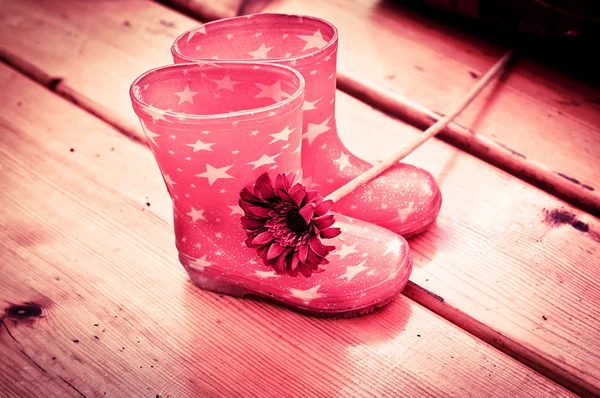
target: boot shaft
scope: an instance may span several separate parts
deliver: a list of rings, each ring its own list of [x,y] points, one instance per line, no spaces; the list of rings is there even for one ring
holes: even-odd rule
[[[307,132],[310,124],[320,125],[313,129],[313,135],[329,126],[334,130],[335,122],[336,62],[338,43],[338,36],[336,27],[321,19],[313,17],[281,14],[257,14],[253,15],[217,20],[187,31],[177,38],[171,49],[175,63],[187,62],[203,60],[226,59],[251,61],[257,63],[273,63],[289,66],[299,71],[306,81],[304,111],[303,131]],[[310,145],[314,138],[309,137]]]
[[[243,239],[239,218],[242,213],[238,206],[239,193],[246,185],[255,181],[260,174],[267,171],[273,178],[277,173],[292,172],[297,173],[300,169],[300,149],[304,81],[299,73],[289,68],[273,65],[262,65],[258,68],[253,64],[232,62],[205,65],[191,64],[174,65],[158,68],[139,77],[132,85],[131,95],[134,108],[139,117],[173,202],[177,245],[181,252],[194,256],[196,243],[203,240],[232,239],[231,231],[235,231],[236,239]]]

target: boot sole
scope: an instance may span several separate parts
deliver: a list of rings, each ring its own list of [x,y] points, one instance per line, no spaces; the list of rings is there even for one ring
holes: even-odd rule
[[[203,276],[199,271],[185,267],[193,283],[201,289],[238,298],[243,298],[247,296],[256,297],[281,305],[296,312],[306,315],[323,318],[348,318],[368,314],[390,303],[397,297],[407,284],[412,266],[412,259],[409,258],[406,267],[410,268],[407,274],[407,278],[387,295],[365,306],[345,309],[326,310],[322,309],[314,309],[307,306],[302,306],[295,303],[290,303],[271,294],[251,290],[228,282],[220,281]]]

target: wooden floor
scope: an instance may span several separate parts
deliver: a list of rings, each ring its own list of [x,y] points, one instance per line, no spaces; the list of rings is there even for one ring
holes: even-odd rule
[[[169,49],[174,37],[205,20],[258,11],[311,14],[332,21],[340,30],[338,122],[341,138],[354,153],[371,161],[385,157],[450,108],[507,48],[384,1],[332,1],[284,0],[262,1],[137,0],[109,1],[0,0],[0,106],[0,274],[0,397],[55,397],[338,396],[600,396],[600,112],[598,87],[557,72],[522,53],[509,73],[485,92],[440,139],[431,140],[405,160],[433,172],[445,198],[438,221],[428,232],[409,240],[416,264],[408,287],[392,304],[367,316],[340,320],[312,319],[260,300],[233,298],[195,289],[179,264],[173,242],[170,199],[129,102],[128,88],[133,79],[148,69],[172,62]],[[430,114],[429,121],[415,116],[415,108]]]

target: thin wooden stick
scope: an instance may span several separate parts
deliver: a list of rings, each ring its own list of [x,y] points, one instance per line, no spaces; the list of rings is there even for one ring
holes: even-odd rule
[[[510,50],[498,60],[494,66],[481,78],[455,110],[447,114],[427,129],[414,140],[393,155],[347,183],[330,194],[325,198],[336,201],[347,195],[362,185],[366,183],[391,167],[441,131],[470,104],[492,79],[496,75],[503,69],[513,55],[513,50]]]

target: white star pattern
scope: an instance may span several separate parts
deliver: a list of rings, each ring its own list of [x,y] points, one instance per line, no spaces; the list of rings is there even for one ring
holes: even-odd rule
[[[254,170],[264,165],[272,164],[276,163],[274,158],[276,158],[282,154],[282,153],[277,154],[272,156],[269,156],[265,154],[262,155],[261,158],[255,161],[247,163],[253,165],[253,169],[251,170]]]
[[[164,115],[163,111],[150,105],[151,106],[141,106],[141,110],[151,116],[152,119],[154,123],[155,123],[160,120],[167,121],[168,123],[168,121],[164,116]]]
[[[389,253],[393,253],[397,255],[399,255],[402,244],[400,240],[399,240],[397,236],[396,235],[393,239],[386,244],[386,250],[383,254],[384,256],[388,254]]]
[[[319,49],[327,45],[327,41],[323,39],[321,31],[317,30],[313,35],[300,35],[297,37],[306,42],[305,46],[301,51],[303,52],[307,50],[315,48]]]
[[[366,260],[363,260],[362,262],[357,265],[353,266],[348,266],[345,273],[339,277],[337,278],[339,279],[343,279],[345,278],[347,282],[351,281],[356,275],[365,270],[369,268],[365,266]]]
[[[229,40],[233,39],[234,35],[232,34],[228,34],[227,33],[226,38]]]
[[[202,150],[207,151],[214,151],[210,148],[217,143],[205,143],[198,139],[195,144],[187,144],[185,145],[193,148],[193,152],[197,152]]]
[[[400,221],[398,222],[404,223],[411,214],[413,214],[415,208],[414,207],[414,203],[412,200],[407,207],[402,209],[397,209],[397,216],[393,219],[390,222],[394,223]]]
[[[195,209],[192,205],[191,210],[191,211],[187,213],[186,214],[191,217],[193,222],[197,222],[195,221],[200,220],[206,221],[206,219],[203,214],[204,212],[204,210],[199,210]]]
[[[196,33],[206,35],[206,27],[203,25],[199,27],[195,29],[189,33],[187,39],[187,43],[189,43]]]
[[[160,137],[160,135],[155,133],[148,128],[145,123],[141,120],[140,121],[146,136],[149,141],[157,147],[160,146],[156,143],[155,139],[156,137]]]
[[[229,76],[225,76],[223,79],[219,80],[212,80],[213,82],[217,84],[217,86],[214,91],[222,89],[228,90],[234,92],[234,88],[236,84],[237,85],[241,83],[240,82],[234,81],[231,80]]]
[[[210,267],[211,263],[206,259],[206,255],[203,255],[201,258],[191,261],[192,266],[200,271],[203,271],[205,267]]]
[[[345,153],[341,151],[340,158],[334,160],[334,162],[338,164],[339,166],[339,170],[342,171],[347,167],[352,167],[352,166],[349,160],[349,156]]]
[[[167,174],[165,174],[164,177],[165,182],[169,185],[170,188],[173,188],[176,183],[176,182],[172,180],[170,176]]]
[[[303,103],[302,110],[305,111],[312,110],[316,109],[315,104],[321,100],[321,98],[311,102],[305,100]]]
[[[256,270],[255,274],[259,277],[263,279],[275,277],[281,277],[274,271],[266,271]]]
[[[262,91],[253,98],[271,98],[276,102],[280,102],[284,98],[291,96],[283,91],[281,87],[281,81],[278,81],[273,84],[269,86],[270,85],[263,85],[265,84],[255,83],[260,89]]]
[[[199,93],[197,92],[191,91],[188,85],[186,85],[183,91],[173,93],[179,97],[179,100],[178,105],[180,105],[185,102],[189,102],[190,104],[194,104],[194,102],[193,97]]]
[[[353,244],[355,245],[350,245],[342,244],[340,250],[334,253],[340,256],[340,260],[344,259],[347,256],[351,254],[357,253],[360,251],[356,250],[357,243]]]
[[[257,50],[250,52],[246,53],[251,56],[255,59],[262,59],[267,58],[268,55],[267,55],[269,51],[273,49],[275,47],[269,47],[267,48],[263,42]]]
[[[318,293],[318,289],[319,289],[321,285],[317,285],[307,290],[303,290],[291,288],[289,289],[292,296],[301,300],[307,303],[314,299],[318,298],[323,297],[323,294]]]
[[[240,205],[236,205],[234,206],[230,206],[228,207],[232,210],[231,211],[230,215],[236,215],[234,214],[244,215],[244,211],[238,206]]]
[[[433,191],[431,185],[428,181],[425,181],[421,186],[421,188],[423,192],[426,196],[430,196],[433,195]]]
[[[306,133],[305,133],[303,138],[308,140],[310,146],[318,136],[332,129],[328,126],[331,116],[323,122],[319,124],[315,124],[309,123],[307,129]]]
[[[270,136],[274,139],[268,144],[272,144],[279,141],[288,141],[290,134],[296,130],[297,129],[289,129],[289,126],[286,126],[281,132],[274,134],[270,134]]]
[[[207,163],[206,165],[207,171],[203,173],[194,176],[199,177],[207,178],[210,186],[212,186],[217,180],[222,179],[228,179],[234,177],[226,173],[233,165],[221,167],[222,168],[216,168],[211,165]]]

